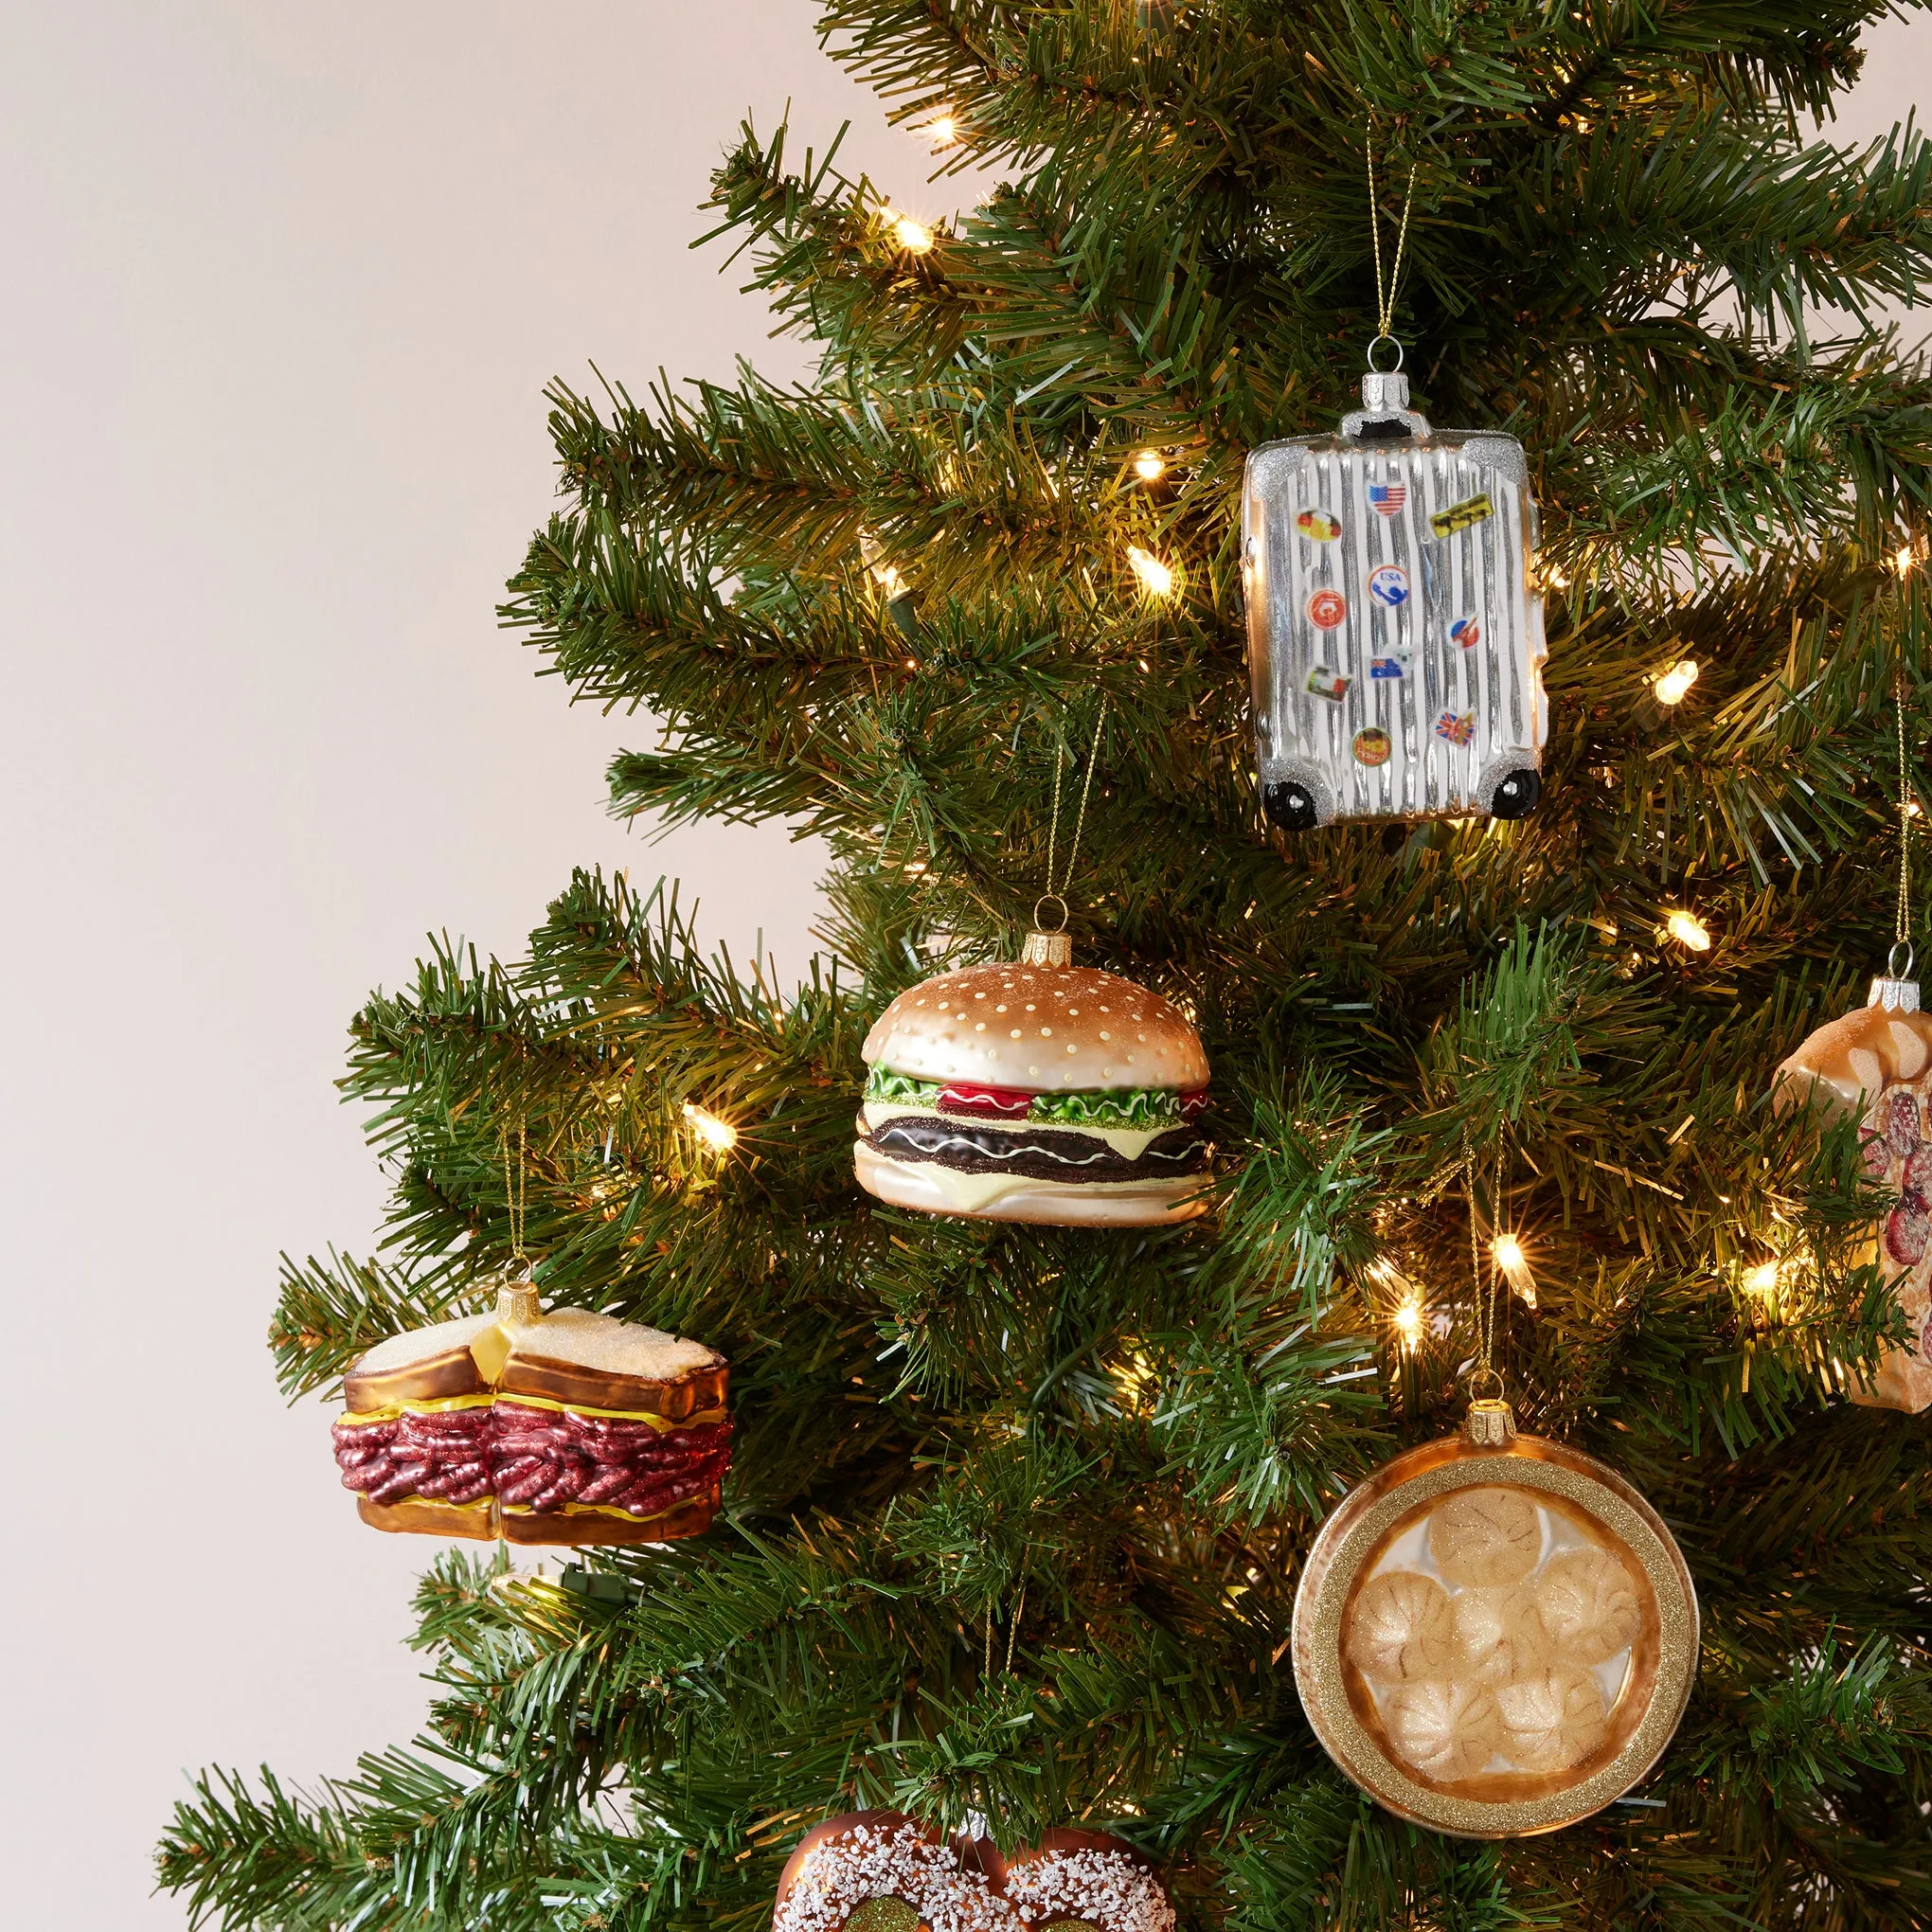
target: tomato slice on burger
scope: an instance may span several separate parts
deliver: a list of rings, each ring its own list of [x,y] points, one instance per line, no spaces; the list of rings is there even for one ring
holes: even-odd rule
[[[981,1118],[1007,1119],[1025,1119],[1034,1097],[1030,1091],[1000,1088],[959,1082],[942,1084],[938,1102],[939,1109]]]

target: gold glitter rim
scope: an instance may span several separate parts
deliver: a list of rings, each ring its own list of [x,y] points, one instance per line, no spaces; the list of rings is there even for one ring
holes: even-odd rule
[[[1304,1567],[1293,1613],[1292,1648],[1297,1692],[1318,1740],[1342,1770],[1390,1812],[1450,1835],[1489,1839],[1555,1831],[1588,1816],[1625,1794],[1653,1768],[1677,1729],[1694,1679],[1699,1647],[1699,1613],[1692,1583],[1678,1546],[1648,1502],[1615,1472],[1589,1457],[1546,1439],[1516,1435],[1508,1447],[1478,1447],[1460,1436],[1439,1440],[1399,1457],[1358,1485],[1323,1525]],[[1341,1638],[1343,1617],[1366,1567],[1401,1518],[1455,1490],[1500,1483],[1539,1491],[1581,1510],[1623,1545],[1649,1580],[1659,1620],[1655,1669],[1648,1687],[1632,1686],[1648,1699],[1641,1715],[1613,1757],[1590,1776],[1543,1795],[1498,1800],[1458,1798],[1422,1782],[1391,1759],[1359,1719],[1349,1698]]]

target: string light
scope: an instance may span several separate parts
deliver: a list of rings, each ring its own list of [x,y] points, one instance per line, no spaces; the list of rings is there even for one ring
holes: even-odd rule
[[[1136,474],[1144,481],[1151,482],[1157,480],[1165,474],[1167,465],[1158,453],[1151,449],[1141,450],[1135,459],[1133,467]]]
[[[1691,951],[1699,953],[1708,952],[1712,942],[1709,931],[1701,921],[1688,911],[1676,909],[1669,913],[1665,921],[1665,929],[1669,936]]]
[[[1908,543],[1897,551],[1892,561],[1896,574],[1903,578],[1909,572],[1915,560],[1913,546]]]
[[[1699,668],[1693,660],[1682,659],[1654,680],[1654,689],[1657,701],[1666,706],[1674,706],[1686,695],[1698,677]]]
[[[1413,1351],[1419,1343],[1423,1326],[1423,1306],[1419,1293],[1412,1292],[1397,1305],[1390,1318],[1404,1350]]]
[[[923,130],[935,150],[944,149],[957,144],[959,138],[958,124],[951,112],[942,112],[925,125]]]
[[[913,254],[925,254],[934,246],[934,236],[931,229],[909,215],[892,214],[888,211],[893,234],[902,247]]]
[[[1154,596],[1163,598],[1172,594],[1175,585],[1175,574],[1170,565],[1136,545],[1128,548],[1128,562],[1146,590]]]
[[[738,1142],[738,1131],[730,1123],[689,1101],[683,1105],[683,1116],[705,1144],[715,1152],[728,1153]]]
[[[1773,1295],[1780,1286],[1780,1267],[1777,1261],[1772,1261],[1758,1264],[1744,1271],[1740,1279],[1742,1287],[1745,1292],[1756,1295]]]
[[[1532,1311],[1538,1306],[1535,1279],[1525,1249],[1518,1236],[1512,1232],[1502,1232],[1492,1242],[1492,1257],[1513,1291]]]

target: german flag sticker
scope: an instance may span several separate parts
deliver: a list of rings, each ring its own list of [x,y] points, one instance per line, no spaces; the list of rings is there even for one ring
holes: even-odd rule
[[[1494,504],[1488,493],[1479,493],[1432,514],[1429,519],[1431,532],[1439,539],[1445,539],[1494,515]]]

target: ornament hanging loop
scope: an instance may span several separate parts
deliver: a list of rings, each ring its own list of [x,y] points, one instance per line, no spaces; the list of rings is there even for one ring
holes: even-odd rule
[[[1915,953],[1911,941],[1902,938],[1895,941],[1887,956],[1887,975],[1895,980],[1910,979],[1915,966]]]
[[[1477,1366],[1469,1375],[1466,1386],[1472,1404],[1482,1404],[1501,1401],[1507,1386],[1501,1373],[1492,1365],[1483,1364]]]
[[[1370,339],[1368,349],[1367,360],[1369,372],[1378,375],[1394,374],[1404,367],[1404,351],[1399,340],[1388,333],[1381,332]],[[1388,369],[1379,367],[1376,361],[1376,352],[1385,342],[1394,349],[1395,360]]]

